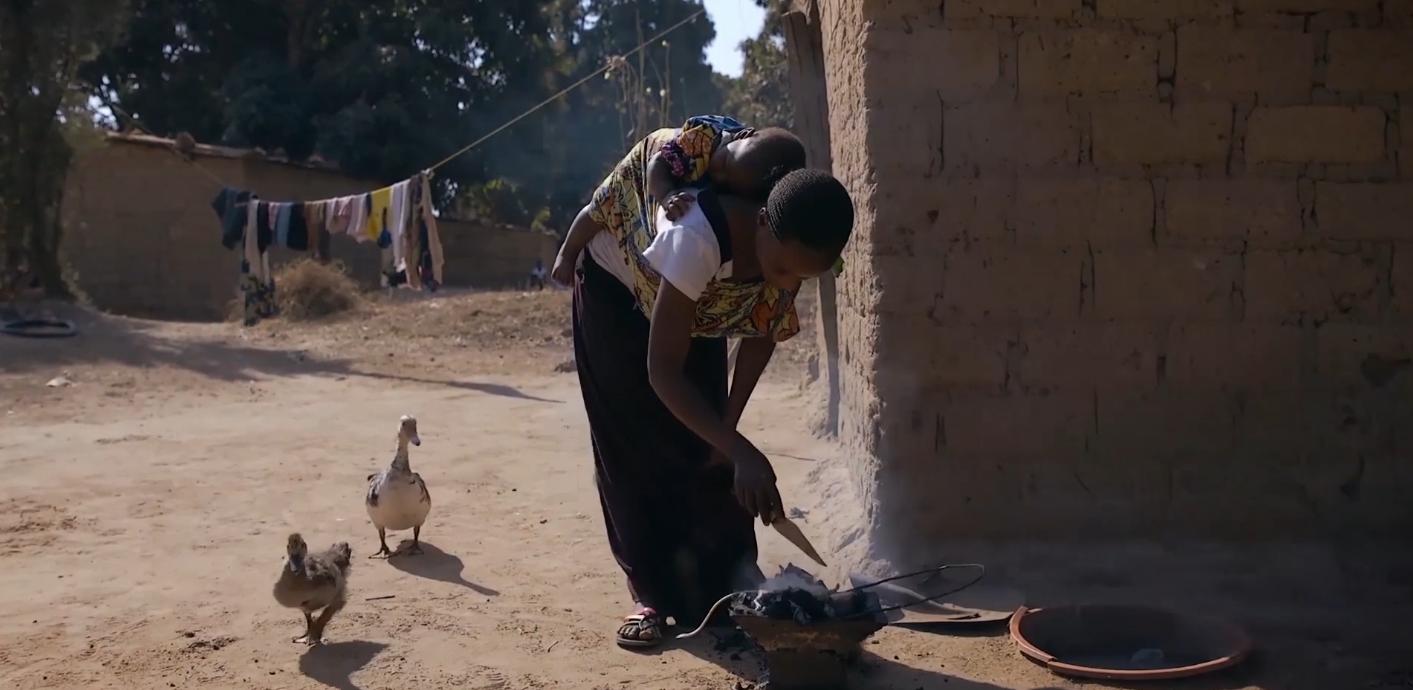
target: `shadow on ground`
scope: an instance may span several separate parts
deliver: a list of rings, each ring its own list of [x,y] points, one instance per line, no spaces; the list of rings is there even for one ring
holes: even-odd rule
[[[422,554],[407,554],[406,550],[411,546],[411,540],[405,540],[397,548],[393,556],[387,559],[388,563],[399,570],[420,577],[465,587],[485,596],[491,597],[501,595],[499,591],[467,580],[463,577],[464,563],[458,556],[448,553],[425,541],[420,542]]]
[[[2,372],[13,374],[36,372],[52,375],[65,367],[90,363],[114,364],[138,368],[171,368],[185,370],[216,380],[232,382],[261,377],[281,377],[303,375],[334,377],[360,377],[448,387],[480,394],[544,403],[563,402],[536,397],[509,385],[444,378],[428,378],[360,369],[350,360],[334,357],[317,357],[302,350],[244,345],[231,336],[175,339],[162,334],[158,323],[112,317],[70,305],[59,305],[54,308],[57,317],[73,321],[80,331],[76,337],[60,339],[35,339],[0,336],[0,362],[4,362]]]
[[[306,676],[327,686],[341,690],[360,690],[359,686],[353,683],[351,676],[365,666],[388,645],[382,643],[356,640],[342,642],[328,643],[309,648],[301,657],[299,663],[300,671]]]

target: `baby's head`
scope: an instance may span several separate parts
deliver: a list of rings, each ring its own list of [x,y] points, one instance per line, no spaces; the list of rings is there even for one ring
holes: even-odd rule
[[[802,280],[823,274],[835,265],[851,235],[854,221],[854,205],[845,187],[830,174],[815,169],[802,169],[786,174],[774,187],[758,217],[757,251],[764,279],[771,284],[786,289],[796,289]]]
[[[748,132],[728,143],[720,150],[722,161],[715,181],[726,190],[759,203],[765,202],[775,184],[788,174],[805,167],[805,150],[801,141],[789,131],[781,128],[767,128]]]

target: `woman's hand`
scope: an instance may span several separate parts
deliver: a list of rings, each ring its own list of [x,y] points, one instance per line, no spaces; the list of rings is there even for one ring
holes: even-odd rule
[[[783,513],[781,497],[778,490],[776,476],[768,459],[742,437],[740,445],[743,447],[733,453],[734,481],[734,489],[737,499],[752,516],[759,516],[765,525],[769,525]]]
[[[551,275],[553,280],[563,286],[572,287],[574,283],[574,276],[577,260],[577,256],[566,256],[565,252],[561,251],[557,255],[552,268]]]

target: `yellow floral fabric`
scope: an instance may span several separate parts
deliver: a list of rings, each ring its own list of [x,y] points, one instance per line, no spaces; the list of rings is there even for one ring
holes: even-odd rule
[[[595,192],[590,209],[591,217],[618,241],[634,278],[631,290],[640,309],[646,315],[651,315],[661,278],[643,256],[656,235],[655,216],[657,208],[646,200],[647,165],[654,153],[679,134],[679,130],[663,129],[652,133],[628,152]],[[800,332],[794,292],[773,287],[761,280],[746,282],[713,280],[699,299],[693,333],[694,337],[770,337],[778,343],[787,340]],[[694,135],[686,138],[677,137],[679,144],[696,148],[699,138]],[[705,158],[709,162],[710,148]]]
[[[680,154],[676,159],[681,162],[684,174],[678,175],[679,181],[686,184],[696,183],[706,178],[712,158],[722,137],[722,132],[709,124],[690,122],[677,134],[672,143]]]

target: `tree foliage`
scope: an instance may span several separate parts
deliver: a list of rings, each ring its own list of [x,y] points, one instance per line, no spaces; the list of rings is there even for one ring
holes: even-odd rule
[[[726,80],[725,110],[756,127],[770,126],[793,128],[793,110],[789,87],[789,75],[784,33],[781,16],[787,5],[787,0],[756,0],[757,5],[765,9],[765,22],[757,36],[745,40],[739,45],[744,57],[742,75],[738,78]]]
[[[385,3],[366,0],[136,0],[136,9],[127,39],[90,64],[83,73],[95,96],[110,106],[120,124],[170,136],[186,130],[198,140],[262,149],[300,159],[316,155],[355,175],[382,182],[398,180],[439,160],[701,7],[690,0],[556,0],[534,3],[517,0],[399,0]],[[592,81],[438,171],[438,193],[445,207],[457,196],[477,195],[476,205],[524,210],[533,218],[546,209],[564,221],[632,139],[644,130],[684,118],[687,113],[719,108],[721,99],[703,54],[714,33],[709,19],[700,18],[630,60],[609,79]],[[671,105],[664,110],[662,94],[671,94]],[[511,204],[505,199],[510,192],[522,197]],[[630,73],[633,92],[624,90]]]
[[[5,0],[0,1],[0,238],[4,258],[0,278],[0,296],[14,288],[17,280],[34,278],[51,294],[66,293],[58,258],[60,235],[59,210],[68,163],[73,151],[68,138],[87,125],[82,96],[72,88],[80,66],[120,34],[127,3],[117,0]]]
[[[609,62],[614,67],[436,171],[436,193],[441,207],[471,210],[494,221],[562,228],[628,146],[654,128],[679,125],[689,115],[725,112],[757,125],[789,125],[791,120],[776,0],[761,34],[743,43],[746,68],[739,80],[715,76],[703,57],[716,32],[708,16],[700,17],[625,59],[613,60],[701,9],[699,0],[477,0],[0,0],[0,223],[6,267],[31,266],[57,287],[58,206],[72,146],[64,138],[101,115],[111,126],[173,137],[185,132],[198,141],[261,149],[296,159],[319,158],[375,182],[392,182],[429,166]]]

